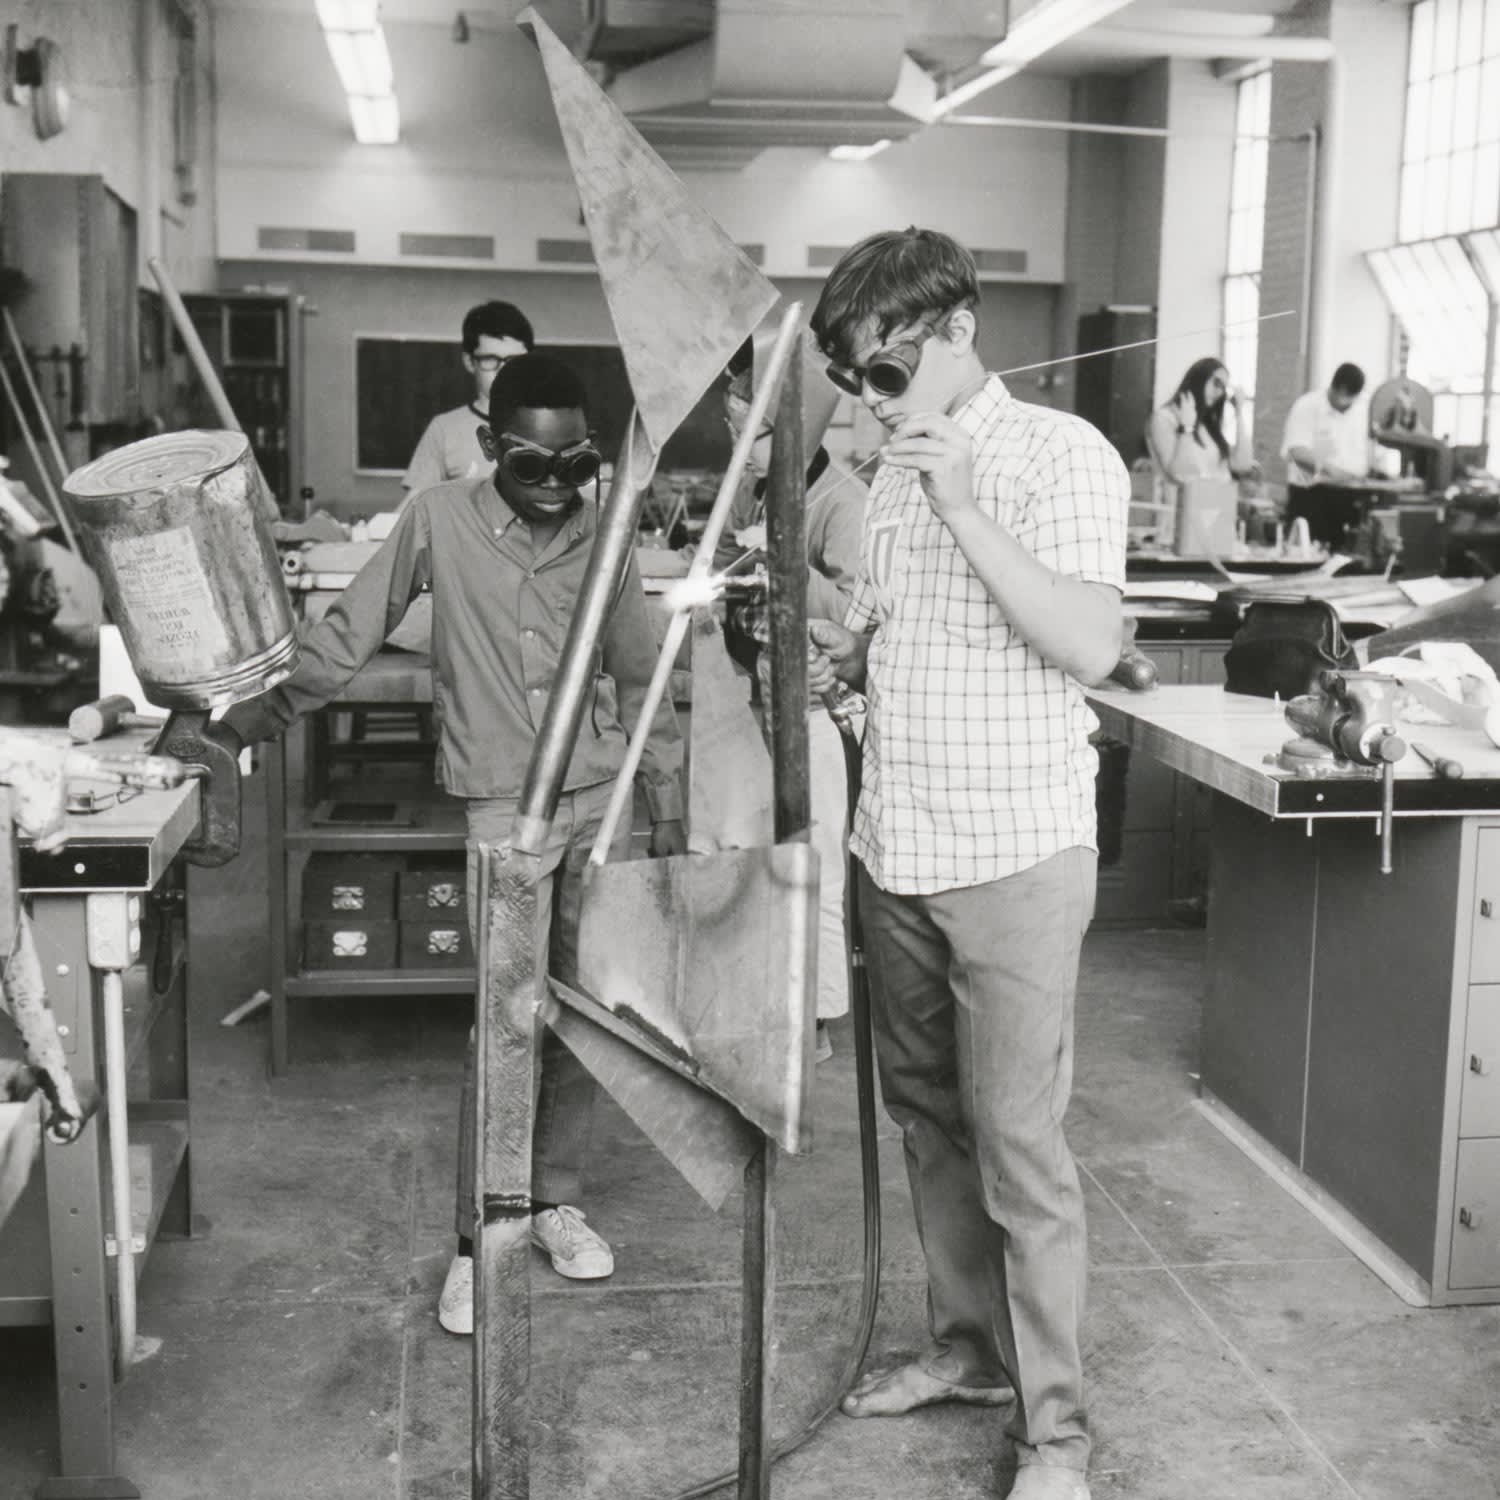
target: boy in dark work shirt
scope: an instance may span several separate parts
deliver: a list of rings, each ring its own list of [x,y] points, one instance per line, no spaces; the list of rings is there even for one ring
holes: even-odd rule
[[[432,664],[440,781],[467,804],[471,925],[475,917],[474,845],[508,841],[522,784],[592,548],[597,508],[579,493],[598,473],[579,380],[568,367],[544,355],[527,353],[506,363],[495,378],[481,444],[497,464],[493,477],[452,480],[412,496],[386,542],[307,637],[298,669],[285,683],[225,715],[246,743],[279,733],[295,718],[328,702],[371,659],[424,585],[433,597]],[[602,640],[601,658],[541,867],[537,966],[567,980],[574,975],[581,878],[655,664],[657,643],[633,560]],[[583,1067],[549,1031],[543,1039],[533,1165],[533,1238],[564,1277],[591,1280],[612,1274],[613,1252],[577,1210],[595,1086]],[[685,853],[679,777],[683,749],[674,711],[664,700],[655,713],[640,772],[652,820],[651,854]],[[474,1189],[472,1037],[460,1119],[457,1249],[439,1302],[439,1320],[451,1333],[472,1333]],[[611,855],[621,857],[628,845],[629,823],[621,823]]]

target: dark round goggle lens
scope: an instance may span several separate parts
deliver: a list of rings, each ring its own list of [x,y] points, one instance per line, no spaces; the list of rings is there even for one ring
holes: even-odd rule
[[[518,483],[529,487],[542,486],[552,474],[561,483],[575,488],[591,482],[598,475],[601,463],[600,455],[591,449],[568,454],[545,454],[526,449],[509,449],[502,458],[509,474]]]
[[[889,355],[876,358],[865,370],[865,382],[878,393],[887,396],[899,396],[907,390],[911,382],[912,369],[897,356]]]
[[[908,389],[912,376],[912,368],[897,354],[884,354],[876,357],[869,366],[852,368],[833,365],[827,366],[827,373],[831,381],[843,391],[855,397],[861,397],[866,386],[883,396],[899,396]]]
[[[551,469],[552,459],[548,456],[527,450],[510,450],[504,457],[506,467],[512,478],[522,485],[535,486],[545,483]]]
[[[576,487],[580,487],[594,480],[598,475],[601,465],[600,455],[592,451],[585,451],[558,459],[559,477],[564,483]]]

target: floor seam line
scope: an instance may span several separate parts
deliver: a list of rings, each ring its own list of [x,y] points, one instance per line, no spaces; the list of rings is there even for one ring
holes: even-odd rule
[[[396,1445],[396,1483],[395,1500],[406,1500],[407,1492],[405,1439],[407,1427],[409,1364],[413,1309],[410,1294],[403,1294],[401,1306],[401,1359],[399,1376]],[[415,1258],[417,1227],[418,1152],[412,1148],[408,1176],[407,1266],[406,1277],[410,1278]]]
[[[1297,1418],[1284,1400],[1265,1383],[1246,1356],[1188,1289],[1176,1271],[1166,1262],[1145,1234],[1084,1161],[1079,1160],[1078,1165],[1105,1199],[1157,1260],[1159,1268],[1169,1279],[1200,1321],[1230,1354],[1263,1398],[1276,1408],[1303,1441],[1308,1451],[1320,1461],[1354,1500],[1361,1500],[1359,1493],[1337,1463],[1328,1455]]]

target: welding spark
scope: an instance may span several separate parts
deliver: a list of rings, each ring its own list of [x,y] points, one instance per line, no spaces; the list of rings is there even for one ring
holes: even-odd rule
[[[690,575],[680,580],[665,592],[663,598],[668,608],[674,613],[686,612],[710,605],[723,595],[726,581],[724,574],[711,575]]]

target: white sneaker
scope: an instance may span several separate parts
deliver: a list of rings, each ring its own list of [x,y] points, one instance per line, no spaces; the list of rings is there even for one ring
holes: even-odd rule
[[[614,1269],[614,1258],[609,1244],[586,1224],[585,1215],[572,1205],[560,1205],[534,1214],[531,1232],[532,1243],[550,1256],[553,1268],[558,1274],[571,1279],[601,1279],[610,1276]]]
[[[438,1321],[445,1330],[456,1335],[472,1335],[474,1327],[474,1263],[472,1257],[455,1255],[448,1269],[438,1306]]]

